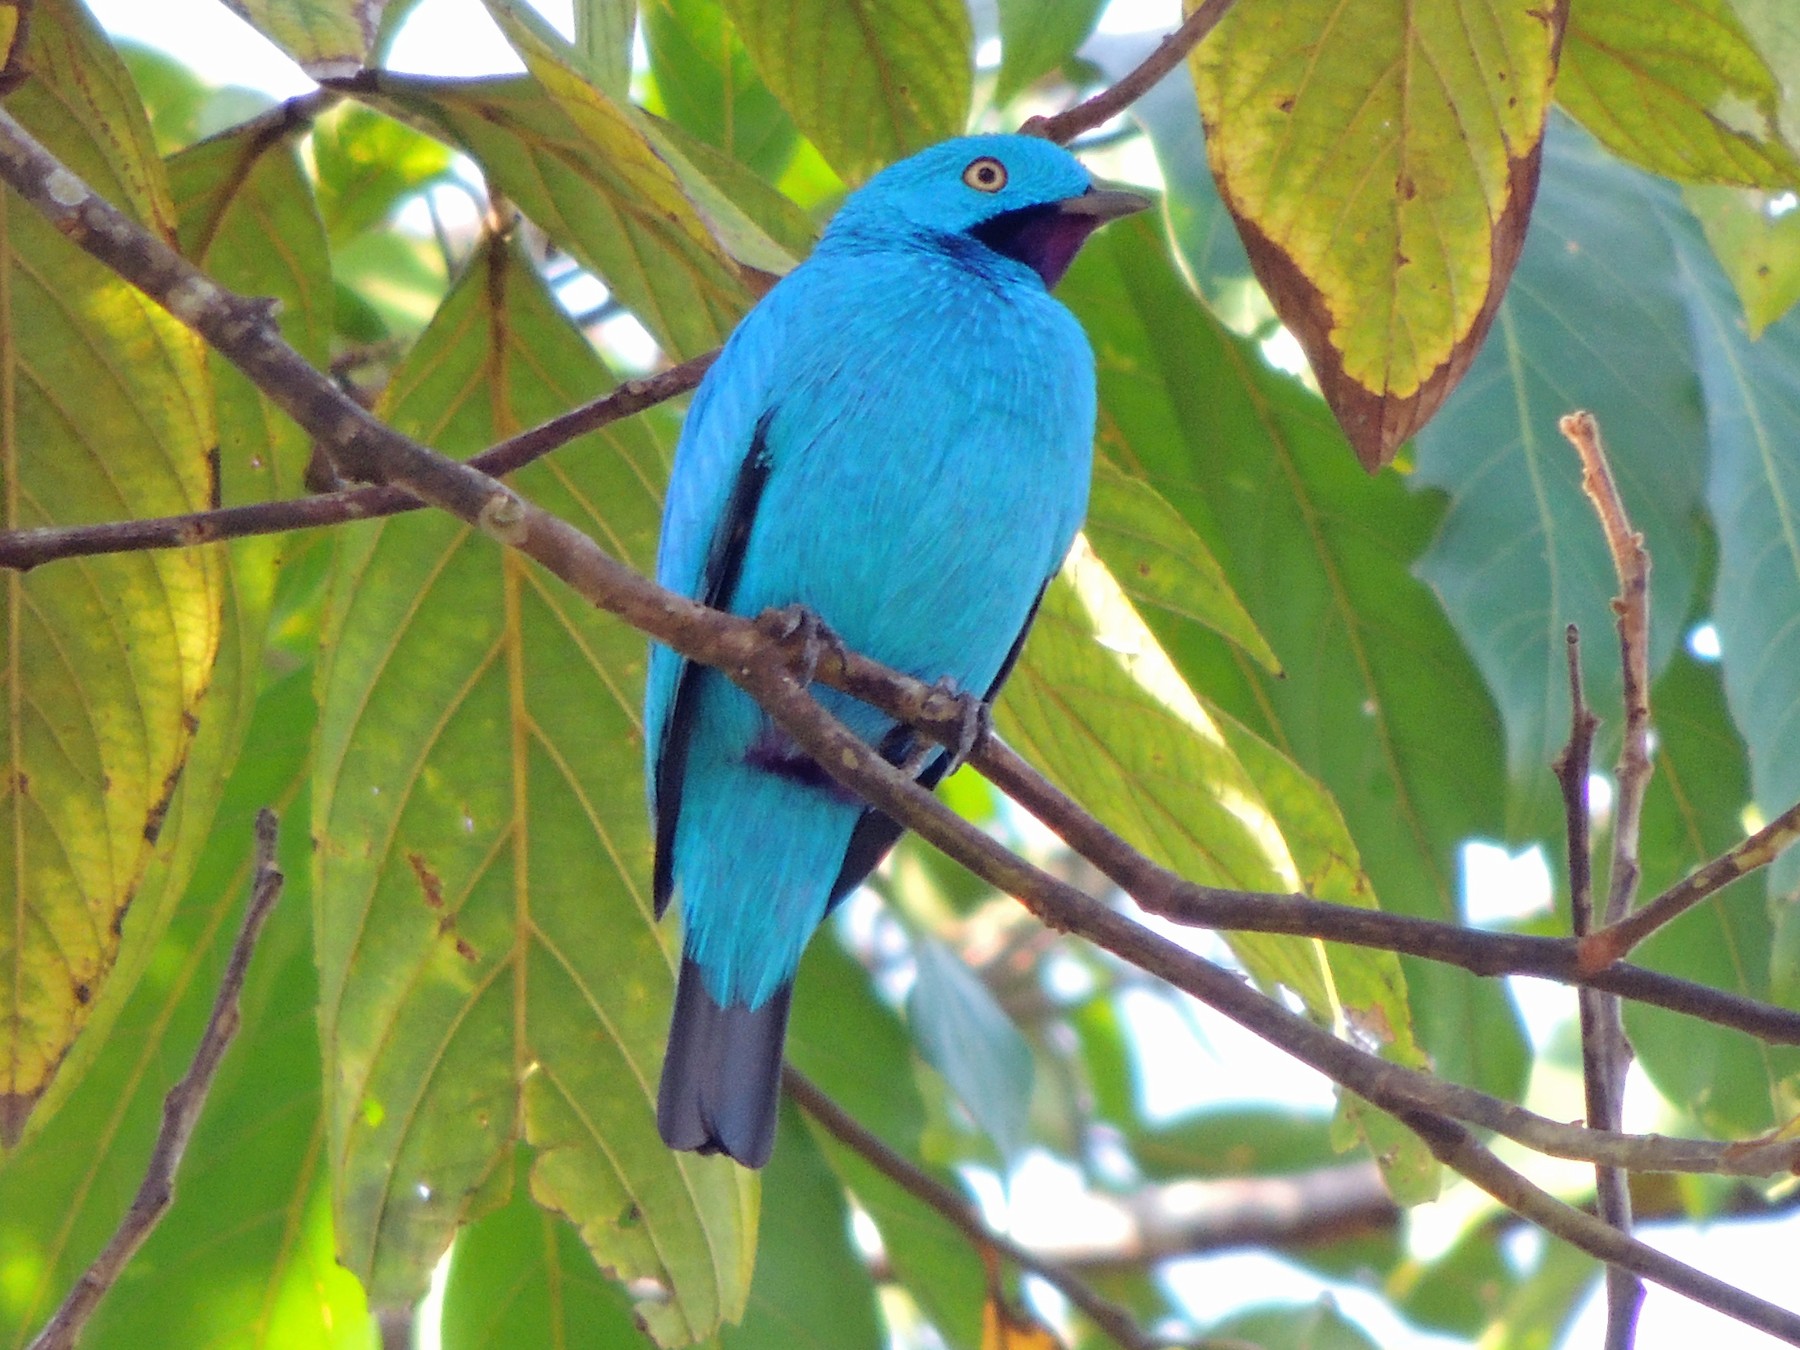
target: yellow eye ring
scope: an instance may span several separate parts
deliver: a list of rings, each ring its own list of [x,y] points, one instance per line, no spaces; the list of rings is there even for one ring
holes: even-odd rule
[[[1007,172],[1003,164],[993,157],[983,156],[972,161],[963,171],[962,180],[967,186],[986,193],[995,193],[1004,188],[1007,182]]]

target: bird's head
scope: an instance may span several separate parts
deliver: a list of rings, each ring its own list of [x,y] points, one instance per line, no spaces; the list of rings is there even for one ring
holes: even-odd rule
[[[964,240],[1029,267],[1051,288],[1058,282],[1090,233],[1104,222],[1149,206],[1149,199],[1137,193],[1097,183],[1072,154],[1048,140],[1030,136],[999,134],[963,137],[942,142],[888,167],[848,198],[832,222],[826,237],[922,235],[949,242],[960,251]]]

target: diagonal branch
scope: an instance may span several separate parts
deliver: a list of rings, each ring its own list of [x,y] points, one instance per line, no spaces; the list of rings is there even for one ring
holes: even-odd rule
[[[1168,1343],[1143,1331],[1126,1310],[1102,1296],[1057,1263],[988,1228],[964,1199],[891,1147],[854,1118],[808,1078],[790,1064],[783,1068],[783,1085],[802,1110],[830,1134],[953,1225],[977,1250],[998,1252],[1020,1268],[1034,1273],[1055,1287],[1125,1350],[1153,1350]]]
[[[30,1350],[73,1350],[96,1307],[158,1224],[174,1198],[174,1178],[224,1054],[240,1025],[239,999],[257,939],[282,890],[284,879],[275,862],[278,823],[273,812],[263,809],[255,822],[255,868],[250,899],[209,1017],[188,1070],[165,1096],[161,1125],[141,1184],[111,1239],[80,1276],[48,1324],[31,1343]]]
[[[1032,117],[1020,129],[1026,134],[1038,135],[1065,144],[1083,132],[1099,126],[1118,115],[1168,75],[1229,11],[1235,0],[1204,0],[1174,33],[1168,35],[1142,63],[1110,87],[1079,104],[1049,117]]]

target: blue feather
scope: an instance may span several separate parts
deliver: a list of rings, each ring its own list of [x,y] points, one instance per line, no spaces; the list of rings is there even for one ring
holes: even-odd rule
[[[695,397],[675,458],[656,573],[661,584],[745,616],[797,602],[812,610],[853,649],[928,681],[948,676],[962,689],[990,695],[1085,513],[1095,415],[1093,356],[1078,323],[1048,290],[1093,226],[1143,201],[1100,191],[1068,152],[1040,139],[996,135],[948,141],[889,168],[845,202],[810,259],[774,288],[737,328]],[[652,808],[658,827],[657,905],[679,894],[685,927],[682,982],[658,1113],[671,1146],[723,1151],[758,1166],[770,1148],[788,991],[806,943],[840,893],[859,882],[897,832],[800,755],[748,697],[721,676],[653,647],[645,716]],[[886,716],[831,690],[818,691],[826,707],[872,744],[895,729]]]

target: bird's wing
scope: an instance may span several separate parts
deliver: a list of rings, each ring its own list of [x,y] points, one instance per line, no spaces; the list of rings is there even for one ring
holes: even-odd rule
[[[665,502],[657,565],[658,583],[716,608],[729,608],[769,465],[765,438],[771,414],[772,354],[778,350],[779,309],[766,301],[737,329],[691,405],[677,450]],[[653,909],[659,918],[671,899],[673,842],[699,681],[690,663],[662,644],[652,644],[645,702],[646,765],[655,834]]]
[[[904,826],[873,806],[863,811],[853,830],[842,865],[829,893],[828,908],[834,908],[867,877],[904,832]],[[1052,576],[1042,584],[993,682],[985,692],[983,700],[991,704],[1005,684],[1022,651]],[[916,733],[904,725],[895,727],[879,748],[889,762],[898,765],[913,753]],[[934,790],[949,767],[948,750],[930,760],[917,776],[917,782],[928,791]]]

